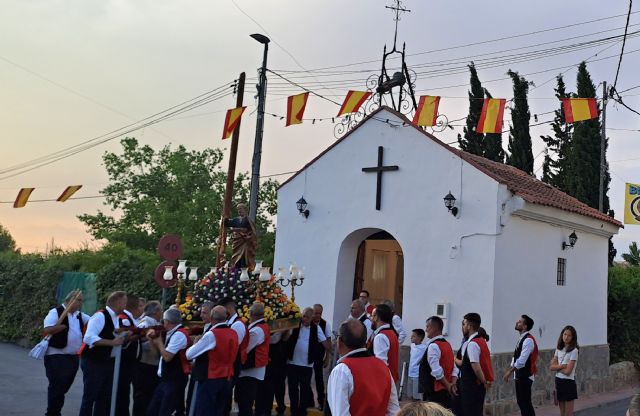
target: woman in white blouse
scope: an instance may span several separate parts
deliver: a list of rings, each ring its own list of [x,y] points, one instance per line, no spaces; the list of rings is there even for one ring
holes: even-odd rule
[[[559,407],[561,416],[572,416],[574,408],[574,400],[577,399],[577,389],[575,381],[575,373],[579,350],[576,331],[573,326],[567,325],[561,332],[555,353],[550,366],[550,370],[556,372],[555,379],[555,392]]]

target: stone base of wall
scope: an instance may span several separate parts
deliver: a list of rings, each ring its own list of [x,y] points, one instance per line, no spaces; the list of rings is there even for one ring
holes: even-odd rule
[[[596,346],[581,346],[577,364],[576,379],[578,390],[578,396],[615,390],[639,381],[639,375],[632,362],[623,362],[609,366],[609,345],[598,345]],[[512,357],[510,353],[492,355],[492,360],[496,379],[493,386],[487,393],[485,409],[485,414],[495,416],[502,416],[519,410],[515,398],[515,386],[513,381],[507,384],[503,383],[502,376],[509,365]],[[551,403],[553,399],[554,383],[555,374],[548,369],[555,350],[543,350],[539,352],[538,365],[538,373],[533,384],[532,398],[534,406],[538,406]]]

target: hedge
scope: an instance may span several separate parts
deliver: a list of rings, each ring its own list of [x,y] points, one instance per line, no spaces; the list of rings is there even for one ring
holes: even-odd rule
[[[608,321],[608,340],[610,347],[612,363],[623,361],[631,361],[638,365],[640,361],[640,322],[638,314],[640,310],[640,267],[625,267],[617,266],[609,269]]]

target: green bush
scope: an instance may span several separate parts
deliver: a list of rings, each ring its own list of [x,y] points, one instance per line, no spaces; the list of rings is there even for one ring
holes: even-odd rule
[[[640,309],[640,267],[611,267],[609,272],[608,317],[608,341],[610,345],[612,363],[623,361],[633,361],[637,366],[640,361],[640,321],[637,316]]]

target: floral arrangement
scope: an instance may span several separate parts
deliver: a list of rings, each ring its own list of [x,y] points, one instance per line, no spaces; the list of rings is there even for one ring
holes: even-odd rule
[[[288,298],[273,275],[269,281],[260,281],[252,276],[250,281],[244,282],[240,280],[241,270],[233,268],[227,270],[221,268],[214,274],[210,274],[195,283],[192,296],[188,295],[185,302],[179,306],[183,319],[188,321],[199,318],[198,306],[207,300],[217,303],[227,296],[236,302],[239,316],[245,323],[249,321],[249,308],[255,302],[261,302],[265,304],[265,320],[269,322],[281,319],[301,318],[300,308]]]

